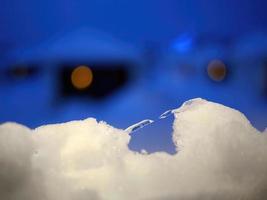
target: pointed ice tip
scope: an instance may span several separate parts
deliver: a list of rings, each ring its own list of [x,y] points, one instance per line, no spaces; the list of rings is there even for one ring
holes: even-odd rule
[[[194,103],[207,101],[201,98],[193,98],[195,99],[191,99],[189,100],[184,102],[183,105],[190,105]]]
[[[131,133],[136,131],[154,122],[154,121],[150,119],[146,119],[144,120],[143,120],[137,123],[132,125],[125,129],[126,132]]]
[[[191,99],[189,100],[184,102],[181,107],[193,105],[194,103],[194,105],[201,104],[205,102],[207,102],[207,100],[200,98],[193,98],[195,99]]]
[[[194,107],[201,105],[209,101],[206,100],[201,98],[195,98],[184,102],[179,108],[175,109],[173,109],[172,113],[175,114],[180,113],[193,108]]]

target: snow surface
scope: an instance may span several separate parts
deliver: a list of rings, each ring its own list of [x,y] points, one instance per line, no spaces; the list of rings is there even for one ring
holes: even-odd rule
[[[233,200],[240,199],[265,199],[267,195],[267,132],[262,133],[253,128],[250,123],[242,113],[227,107],[201,99],[194,99],[185,103],[179,108],[174,110],[175,119],[173,125],[173,141],[178,151],[174,156],[163,152],[149,154],[144,151],[140,153],[131,151],[127,146],[132,136],[127,132],[113,127],[103,122],[98,122],[92,118],[60,124],[42,126],[33,130],[15,123],[7,123],[0,125],[0,199],[9,200],[56,200],[60,199],[67,200],[144,200],[165,199],[169,200],[180,199],[192,199],[196,200],[221,199]]]

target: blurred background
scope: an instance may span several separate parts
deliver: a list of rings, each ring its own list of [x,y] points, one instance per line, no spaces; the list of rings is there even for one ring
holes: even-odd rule
[[[93,117],[105,121],[118,128],[125,128],[137,122],[148,118],[155,119],[166,110],[179,107],[183,102],[191,98],[200,97],[235,108],[243,112],[257,129],[263,130],[267,125],[267,0],[205,0],[137,0],[133,1],[117,0],[55,0],[37,1],[1,0],[0,13],[0,122],[13,121],[26,125],[32,128],[49,123],[56,123]],[[174,149],[171,141],[172,117],[156,122],[133,135],[130,146],[134,150],[145,149],[149,152],[164,150],[173,153]]]

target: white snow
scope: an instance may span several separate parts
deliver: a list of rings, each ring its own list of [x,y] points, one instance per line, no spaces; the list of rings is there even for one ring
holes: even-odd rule
[[[144,149],[141,153],[131,151],[128,146],[131,137],[127,131],[117,129],[103,122],[98,122],[92,118],[60,124],[42,126],[34,130],[15,123],[7,123],[0,125],[0,199],[7,200],[56,200],[60,199],[67,200],[144,200],[165,199],[169,200],[180,199],[225,199],[229,200],[243,199],[247,200],[267,198],[267,137],[266,132],[262,133],[253,128],[244,115],[237,111],[221,105],[200,99],[195,99],[185,103],[181,107],[174,110],[175,120],[173,124],[173,141],[178,151],[174,156],[161,151],[148,155]]]

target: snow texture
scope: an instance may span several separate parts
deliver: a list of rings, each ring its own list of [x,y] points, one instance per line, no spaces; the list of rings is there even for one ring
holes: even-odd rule
[[[103,122],[99,122],[91,118],[85,120],[68,122],[68,123],[43,126],[33,130],[15,123],[7,123],[0,125],[0,199],[7,200],[92,200],[157,200],[161,199],[172,200],[176,199],[183,200],[209,200],[213,199],[234,200],[238,199],[247,200],[261,200],[267,198],[267,137],[266,131],[262,133],[253,128],[244,115],[237,111],[222,105],[199,99],[195,99],[185,103],[179,108],[173,111],[175,118],[173,125],[173,141],[178,151],[174,156],[161,151],[152,154],[133,152],[128,147],[131,136],[127,131],[117,129]]]

